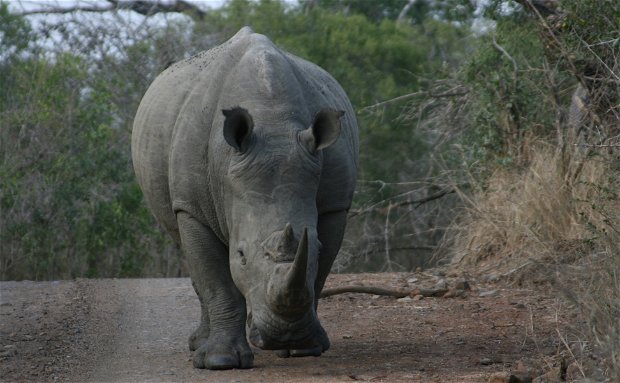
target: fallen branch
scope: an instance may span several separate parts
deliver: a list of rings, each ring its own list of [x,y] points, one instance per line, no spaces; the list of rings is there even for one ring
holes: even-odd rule
[[[437,246],[423,245],[419,245],[415,246],[390,246],[390,251],[407,251],[414,250],[431,251],[435,251],[437,248]],[[373,249],[364,251],[364,255],[377,254],[384,254],[386,249],[377,248]]]
[[[323,298],[335,295],[347,293],[357,293],[377,295],[386,296],[390,296],[398,298],[408,297],[413,297],[419,295],[426,297],[442,297],[450,290],[446,289],[424,289],[418,288],[410,290],[388,289],[372,286],[357,286],[352,285],[348,286],[343,286],[325,289],[321,293],[320,298]]]

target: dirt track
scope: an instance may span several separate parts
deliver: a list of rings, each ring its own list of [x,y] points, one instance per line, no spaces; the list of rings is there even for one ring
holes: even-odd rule
[[[186,340],[199,319],[198,301],[187,279],[116,279],[49,282],[0,282],[0,381],[174,382],[189,381],[230,382],[349,382],[358,381],[389,382],[486,382],[493,373],[519,370],[535,377],[558,350],[557,330],[564,327],[556,299],[526,290],[507,289],[471,282],[472,288],[464,297],[449,298],[399,299],[360,294],[345,294],[322,299],[318,314],[332,341],[332,348],[321,357],[279,359],[272,352],[255,350],[255,368],[250,370],[210,371],[193,369]],[[441,284],[443,279],[451,286],[458,278],[444,278],[425,273],[332,275],[327,286],[357,284],[404,288]]]

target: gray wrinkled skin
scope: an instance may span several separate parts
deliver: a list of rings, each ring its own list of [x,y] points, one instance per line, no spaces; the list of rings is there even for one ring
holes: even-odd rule
[[[144,96],[135,119],[132,138],[132,154],[135,171],[148,205],[159,222],[180,243],[187,258],[193,285],[201,303],[201,322],[189,341],[195,367],[215,369],[251,368],[253,355],[246,338],[246,323],[250,341],[259,348],[277,350],[280,356],[319,355],[329,348],[329,340],[316,315],[317,299],[340,246],[355,185],[358,160],[358,131],[354,112],[344,91],[330,75],[317,66],[280,50],[270,40],[246,27],[222,45],[171,66],[156,79]]]

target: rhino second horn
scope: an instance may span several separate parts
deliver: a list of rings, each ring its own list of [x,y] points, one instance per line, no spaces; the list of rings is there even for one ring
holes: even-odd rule
[[[295,250],[295,240],[292,225],[289,223],[287,223],[285,228],[279,241],[277,245],[277,251],[283,254],[292,254]]]

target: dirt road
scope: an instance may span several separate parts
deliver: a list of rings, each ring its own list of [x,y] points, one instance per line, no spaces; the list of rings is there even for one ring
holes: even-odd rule
[[[387,382],[487,382],[494,373],[526,372],[536,377],[559,348],[556,328],[562,330],[564,323],[557,299],[527,290],[509,289],[469,281],[472,287],[464,296],[449,298],[400,299],[360,294],[344,294],[322,299],[318,314],[332,341],[332,348],[321,357],[280,359],[272,352],[255,350],[255,368],[250,370],[210,371],[193,369],[186,340],[199,319],[199,304],[188,279],[115,279],[50,282],[0,282],[0,380],[8,382],[53,381],[90,382],[345,382],[364,381]],[[327,287],[353,284],[403,288],[456,283],[458,279],[423,273],[332,275]]]

